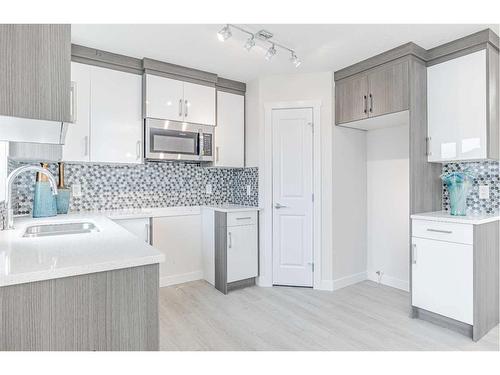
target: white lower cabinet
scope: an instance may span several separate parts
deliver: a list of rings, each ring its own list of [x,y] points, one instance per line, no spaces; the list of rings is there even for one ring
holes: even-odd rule
[[[202,242],[204,279],[225,294],[230,290],[239,287],[253,284],[258,274],[258,214],[257,210],[230,212],[224,212],[205,207],[202,211]]]
[[[500,226],[495,217],[484,220],[479,220],[473,217],[455,218],[451,217],[447,220],[416,219],[419,215],[426,217],[439,217],[447,216],[440,212],[432,214],[415,214],[412,221],[411,278],[412,317],[426,320],[464,334],[477,341],[499,323],[499,285],[498,281],[499,269]]]
[[[140,239],[142,239],[147,243],[151,243],[150,232],[151,234],[150,227],[150,218],[138,218],[136,219],[117,219],[113,221],[121,226],[133,234]]]
[[[472,325],[473,321],[473,245],[463,244],[430,239],[419,238],[413,237],[412,242],[413,251],[412,272],[412,301],[414,306]]]
[[[257,224],[251,225],[229,226],[227,228],[227,282],[230,283],[236,281],[248,279],[257,276],[257,261],[258,257],[257,244]]]

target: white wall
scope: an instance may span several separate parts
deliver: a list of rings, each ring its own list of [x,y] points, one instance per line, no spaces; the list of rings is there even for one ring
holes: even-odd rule
[[[333,288],[337,289],[365,279],[367,266],[366,243],[366,215],[367,201],[366,178],[367,174],[366,151],[366,131],[345,128],[334,126],[333,141],[333,222],[332,226],[333,238]]]
[[[378,282],[376,271],[384,272],[380,281],[384,284],[406,290],[409,286],[409,190],[409,129],[407,125],[367,131],[367,232],[368,278]]]
[[[321,264],[322,283],[327,288],[331,285],[332,277],[332,199],[332,86],[333,74],[329,71],[319,73],[303,73],[287,75],[280,75],[264,77],[247,84],[246,139],[246,155],[247,165],[254,165],[259,166],[259,199],[262,203],[266,198],[264,189],[266,176],[264,170],[265,140],[264,123],[264,107],[266,103],[307,100],[312,101],[321,101],[321,159],[322,181],[321,191],[322,205],[322,229],[321,234],[322,257]],[[272,275],[267,275],[261,261],[261,277],[270,279]],[[261,236],[261,250],[266,240],[264,236]],[[263,226],[271,223],[261,222]]]

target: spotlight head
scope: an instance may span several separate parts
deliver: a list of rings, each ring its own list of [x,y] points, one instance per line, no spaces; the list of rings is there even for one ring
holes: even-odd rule
[[[244,48],[248,51],[249,51],[254,47],[256,43],[255,42],[254,36],[251,36],[246,42],[244,46]]]
[[[272,44],[270,48],[267,51],[265,57],[266,60],[269,61],[276,55],[277,51],[274,44]]]
[[[228,39],[232,36],[232,33],[230,29],[229,25],[225,25],[217,34],[217,36],[220,41],[224,41]]]
[[[294,52],[291,52],[291,56],[290,60],[293,65],[297,68],[301,65],[301,62],[299,58],[298,58]]]

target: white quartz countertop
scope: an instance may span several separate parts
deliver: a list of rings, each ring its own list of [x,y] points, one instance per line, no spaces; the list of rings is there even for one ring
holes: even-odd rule
[[[215,205],[211,206],[211,205],[202,206],[202,208],[206,208],[221,212],[236,212],[255,211],[259,211],[260,209],[259,207],[249,206],[239,205],[227,204],[225,205]]]
[[[260,210],[259,207],[239,205],[226,204],[222,205],[189,206],[182,206],[159,208],[147,208],[127,209],[123,209],[99,211],[91,211],[95,214],[103,215],[113,220],[143,218],[176,216],[197,215],[201,214],[201,210],[204,208],[213,209],[218,211],[227,212],[249,211],[254,210]]]
[[[15,218],[14,223],[15,229],[0,231],[0,287],[4,286],[92,273],[152,264],[164,261],[164,255],[102,214],[83,214],[77,213],[48,218],[35,219],[28,217]],[[99,232],[72,234],[53,236],[26,238],[22,237],[27,225],[70,222],[81,222],[88,221],[93,223],[98,227]]]
[[[444,222],[450,222],[457,223],[478,225],[496,221],[500,220],[500,214],[484,214],[460,216],[452,216],[449,212],[445,211],[435,211],[437,212],[432,212],[415,214],[411,215],[411,219],[422,220],[426,220]]]

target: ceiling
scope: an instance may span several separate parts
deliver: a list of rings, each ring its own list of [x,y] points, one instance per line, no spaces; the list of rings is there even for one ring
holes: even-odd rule
[[[402,25],[394,24],[385,25],[379,24],[364,25],[346,24],[324,25],[290,24],[266,24],[240,25],[254,32],[264,28],[274,33],[276,41],[296,50],[297,54],[302,61],[302,65],[296,69],[289,61],[290,54],[280,50],[272,61],[265,61],[264,56],[268,46],[259,42],[249,53],[242,47],[248,37],[234,29],[232,37],[224,42],[218,41],[216,34],[223,25],[217,24],[89,24],[73,24],[72,29],[72,42],[86,46],[139,58],[147,57],[167,62],[212,72],[226,78],[247,82],[265,75],[305,72],[334,71],[402,44],[412,41],[424,48],[428,49],[489,27],[499,34],[499,25],[455,24]]]

